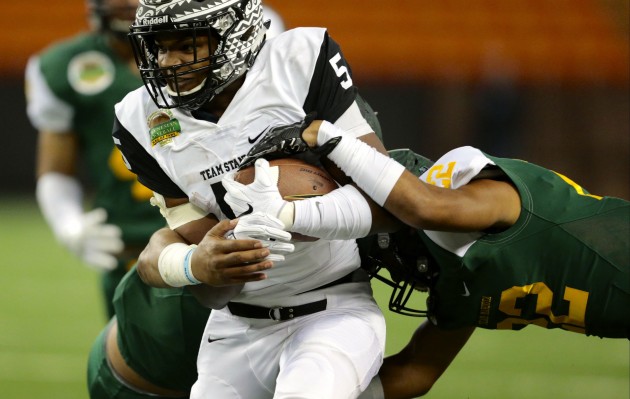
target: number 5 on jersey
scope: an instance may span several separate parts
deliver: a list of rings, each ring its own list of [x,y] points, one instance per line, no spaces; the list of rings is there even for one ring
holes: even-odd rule
[[[341,85],[345,90],[351,87],[353,83],[351,78],[345,65],[338,65],[342,59],[340,53],[336,53],[329,61],[330,64],[334,70],[337,76],[341,78],[345,75],[345,80],[341,80]]]

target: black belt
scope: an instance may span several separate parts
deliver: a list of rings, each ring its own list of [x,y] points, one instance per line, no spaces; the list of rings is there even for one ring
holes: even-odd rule
[[[277,307],[270,308],[235,302],[229,302],[227,306],[231,313],[234,315],[242,317],[260,319],[269,319],[277,321],[283,321],[325,310],[327,305],[327,299],[322,300],[297,306]]]
[[[227,306],[231,313],[236,316],[249,318],[262,319],[269,319],[277,321],[289,320],[294,318],[311,314],[325,310],[327,305],[327,299],[301,305],[283,307],[281,306],[268,308],[260,306],[236,302],[229,302]],[[363,279],[364,270],[359,269],[332,282],[326,284],[311,291],[318,290],[341,284],[359,281],[367,281]]]

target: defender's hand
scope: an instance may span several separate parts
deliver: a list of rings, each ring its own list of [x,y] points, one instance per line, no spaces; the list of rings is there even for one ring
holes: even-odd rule
[[[265,158],[269,160],[278,158],[282,158],[309,151],[309,145],[302,139],[302,134],[307,127],[312,123],[317,114],[313,112],[306,115],[303,120],[289,125],[272,127],[261,140],[251,148],[246,157],[241,163],[240,168],[246,167],[252,164],[259,158]]]

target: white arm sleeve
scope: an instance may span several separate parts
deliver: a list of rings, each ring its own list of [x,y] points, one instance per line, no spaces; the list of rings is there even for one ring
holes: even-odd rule
[[[372,222],[372,214],[368,203],[361,193],[351,185],[346,185],[327,194],[319,197],[293,202],[293,206],[285,207],[286,214],[293,212],[293,224],[290,231],[313,237],[328,239],[354,239],[368,236]],[[336,135],[343,134],[351,139],[356,141],[371,149],[378,154],[376,150],[355,138],[374,132],[372,128],[367,122],[361,113],[358,104],[355,101],[333,125],[327,122],[322,123],[328,125]]]
[[[66,232],[80,229],[83,212],[83,191],[77,179],[71,176],[55,172],[48,172],[38,178],[36,186],[36,196],[38,204],[45,219],[57,238],[66,234]]]
[[[368,203],[360,192],[353,185],[346,185],[325,195],[293,202],[294,208],[294,221],[290,231],[309,236],[332,240],[361,238],[367,236],[370,230],[372,222],[371,210]]]
[[[112,270],[118,265],[116,255],[123,250],[122,231],[118,226],[107,223],[107,212],[101,208],[94,209],[86,213],[83,212],[82,199],[82,190],[78,181],[73,177],[54,172],[50,172],[41,176],[37,181],[36,196],[44,217],[52,229],[57,240],[68,249],[89,265],[103,271]]]
[[[380,153],[375,149],[346,133],[328,122],[324,121],[320,126],[317,139],[318,145],[322,145],[330,139],[342,135],[342,139],[328,156],[334,163],[377,203],[382,206],[405,169],[403,165]]]

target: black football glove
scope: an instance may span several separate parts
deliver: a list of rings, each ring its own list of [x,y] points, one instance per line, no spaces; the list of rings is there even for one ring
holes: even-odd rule
[[[273,127],[266,134],[256,145],[251,148],[247,155],[241,163],[240,168],[243,168],[253,164],[259,158],[264,158],[268,160],[289,157],[289,156],[306,152],[311,152],[320,157],[329,154],[339,142],[342,137],[337,137],[329,141],[322,146],[315,148],[310,148],[302,137],[302,133],[312,122],[316,117],[316,113],[313,112],[306,115],[304,120],[289,125]]]

